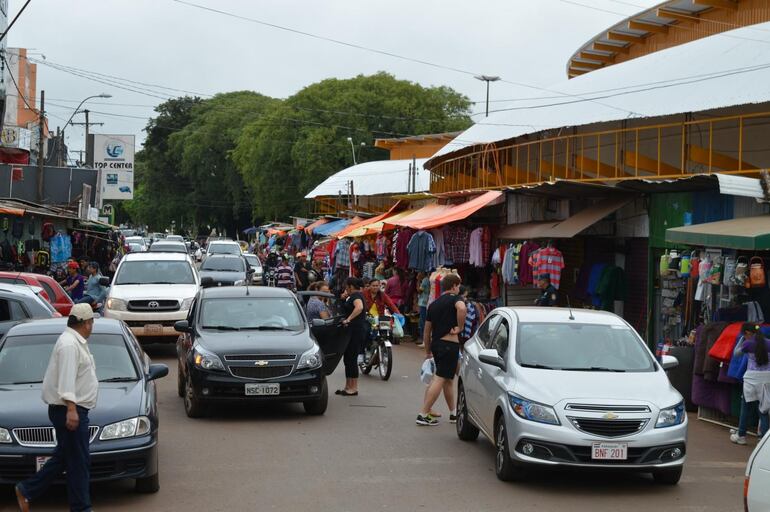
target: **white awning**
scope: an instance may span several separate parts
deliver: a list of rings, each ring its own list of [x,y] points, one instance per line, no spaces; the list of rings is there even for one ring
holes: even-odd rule
[[[410,175],[409,169],[414,160],[408,159],[406,160],[385,160],[361,163],[339,171],[325,180],[304,197],[309,199],[321,196],[334,196],[347,193],[349,181],[353,181],[355,195],[362,196],[385,194],[401,194],[411,192],[409,181]],[[416,159],[418,171],[416,179],[416,192],[421,192],[429,190],[430,182],[430,172],[423,167],[427,159]]]

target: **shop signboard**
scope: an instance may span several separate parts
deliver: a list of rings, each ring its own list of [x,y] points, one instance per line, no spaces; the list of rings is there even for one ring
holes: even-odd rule
[[[15,126],[6,126],[0,132],[0,146],[4,148],[20,149],[26,151],[30,151],[32,134],[29,129]]]
[[[135,139],[133,135],[110,135],[94,134],[93,139],[93,167],[99,171],[100,177],[100,200],[129,200],[134,198],[134,149]]]

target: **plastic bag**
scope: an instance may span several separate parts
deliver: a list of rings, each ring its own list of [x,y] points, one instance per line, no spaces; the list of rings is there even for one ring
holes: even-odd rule
[[[435,373],[435,362],[433,358],[431,358],[424,361],[420,370],[420,378],[421,382],[427,386],[431,383],[433,376]]]
[[[405,317],[400,314],[394,314],[393,330],[393,334],[395,338],[400,338],[404,337],[404,332],[403,327],[406,321]]]

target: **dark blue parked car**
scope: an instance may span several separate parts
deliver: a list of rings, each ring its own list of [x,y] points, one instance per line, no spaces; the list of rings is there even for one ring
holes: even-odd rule
[[[89,347],[94,358],[97,376],[100,381],[97,406],[89,413],[91,436],[91,481],[136,479],[136,491],[156,493],[159,488],[158,461],[158,416],[155,380],[168,374],[167,365],[153,364],[123,322],[110,319],[97,318],[89,342]],[[55,432],[48,419],[46,404],[41,399],[42,382],[54,344],[66,325],[65,318],[20,323],[12,328],[0,343],[0,484],[13,484],[30,476],[42,466],[56,446]]]

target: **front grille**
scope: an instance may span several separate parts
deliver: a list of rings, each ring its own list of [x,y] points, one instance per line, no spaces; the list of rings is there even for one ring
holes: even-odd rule
[[[166,327],[172,327],[176,324],[176,320],[172,320],[168,321],[124,321],[130,327],[138,327],[143,328],[146,324],[156,325],[160,325]]]
[[[649,407],[644,405],[636,406],[638,405],[605,405],[583,404],[567,404],[565,408],[567,410],[575,410],[585,412],[634,412],[647,413],[651,412]]]
[[[293,366],[289,365],[283,365],[279,366],[252,367],[242,366],[230,366],[229,368],[232,374],[237,377],[253,379],[270,379],[284,377],[290,375],[292,370]]]
[[[611,438],[627,436],[633,434],[642,430],[647,423],[648,419],[618,420],[592,419],[588,418],[570,418],[570,420],[577,429],[584,432],[598,436]]]
[[[293,354],[265,354],[261,355],[249,354],[239,354],[235,355],[225,355],[224,357],[226,361],[242,361],[271,360],[284,360],[291,361],[295,360],[297,356]]]
[[[127,309],[130,311],[151,311],[156,312],[177,311],[181,308],[178,300],[172,300],[149,299],[147,300],[129,300]]]
[[[30,447],[55,447],[57,443],[55,429],[52,427],[26,427],[13,429],[13,433],[18,443],[23,446]],[[93,442],[99,430],[99,426],[89,426],[89,442]]]

